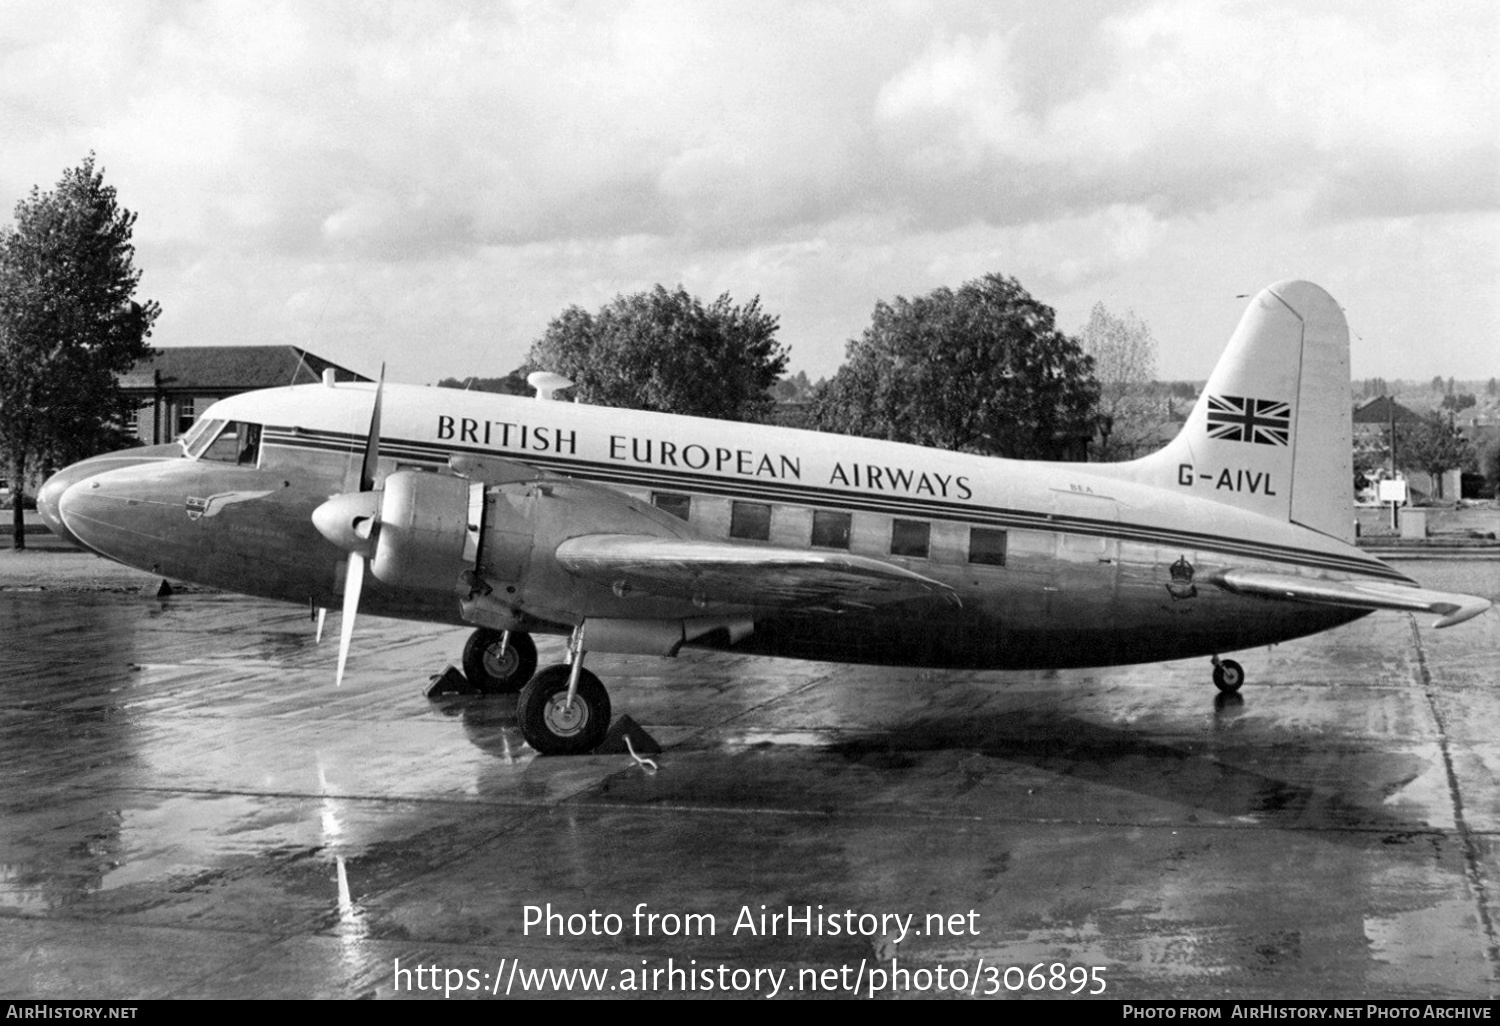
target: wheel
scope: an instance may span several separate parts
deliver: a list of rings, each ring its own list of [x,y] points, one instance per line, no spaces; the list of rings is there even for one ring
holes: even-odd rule
[[[1226,693],[1235,693],[1239,691],[1244,681],[1244,671],[1240,664],[1232,660],[1221,660],[1213,669],[1213,682],[1220,691]]]
[[[574,702],[570,710],[566,703],[569,675],[568,665],[555,665],[542,670],[522,689],[518,701],[517,718],[524,739],[540,754],[583,754],[593,751],[603,740],[610,726],[611,708],[607,690],[597,677],[586,669],[581,669]]]
[[[475,631],[466,643],[463,654],[463,668],[469,683],[483,694],[514,694],[522,688],[535,672],[537,661],[536,646],[529,634],[519,631],[510,631],[508,644],[504,644],[505,633],[492,629],[482,628]]]

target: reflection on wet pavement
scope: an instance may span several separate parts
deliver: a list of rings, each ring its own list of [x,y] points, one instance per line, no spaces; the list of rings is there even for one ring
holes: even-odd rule
[[[344,688],[333,688],[334,644],[315,645],[305,610],[207,594],[149,601],[130,596],[0,593],[7,677],[0,702],[0,991],[14,997],[391,996],[394,960],[490,970],[504,958],[545,966],[622,970],[671,958],[798,971],[895,956],[905,964],[1106,965],[1109,997],[1485,997],[1497,989],[1495,842],[1500,821],[1496,615],[1441,633],[1384,613],[1322,637],[1240,655],[1251,679],[1241,696],[1215,697],[1204,661],[1050,673],[942,673],[694,654],[677,660],[598,656],[589,663],[610,685],[616,710],[641,722],[664,746],[655,775],[623,756],[540,759],[522,742],[506,699],[421,697],[427,678],[457,658],[465,632],[362,619]],[[766,936],[732,928],[744,906],[977,915],[978,933],[918,932],[910,936]],[[523,907],[548,904],[569,912],[710,914],[714,935],[541,935],[523,928]],[[1431,586],[1484,590],[1431,575],[1474,571],[1426,567]],[[543,640],[542,663],[559,660],[561,644]]]

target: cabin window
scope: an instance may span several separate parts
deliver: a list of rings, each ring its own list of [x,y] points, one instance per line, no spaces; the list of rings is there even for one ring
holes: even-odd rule
[[[1001,566],[1005,565],[1007,533],[1002,530],[975,527],[971,529],[968,562],[974,564]]]
[[[921,558],[929,557],[931,526],[929,522],[897,519],[892,524],[890,551],[891,555]]]
[[[1058,536],[1057,554],[1060,558],[1075,561],[1093,561],[1106,558],[1108,550],[1108,539],[1104,537],[1063,533]]]
[[[849,549],[852,514],[828,511],[815,510],[813,516],[811,544],[816,547]]]
[[[766,504],[734,501],[731,508],[730,538],[765,541],[769,540],[771,507]]]
[[[242,422],[229,422],[208,447],[200,454],[202,459],[225,463],[253,466],[258,465],[261,433],[261,425]]]
[[[673,516],[685,521],[689,520],[691,508],[691,496],[686,494],[661,492],[652,492],[651,501],[654,506]]]

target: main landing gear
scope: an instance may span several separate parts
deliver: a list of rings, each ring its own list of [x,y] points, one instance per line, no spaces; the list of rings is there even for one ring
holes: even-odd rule
[[[524,739],[540,754],[585,754],[594,750],[604,740],[611,722],[611,703],[606,689],[597,676],[583,667],[582,631],[576,629],[568,644],[568,662],[548,667],[536,673],[537,649],[529,634],[521,631],[500,631],[482,627],[473,633],[464,647],[463,664],[466,678],[481,694],[518,694],[517,719]]]
[[[1220,660],[1217,656],[1213,656],[1211,660],[1213,667],[1212,679],[1218,690],[1226,694],[1233,694],[1238,692],[1244,682],[1245,676],[1242,666],[1234,660]]]
[[[500,631],[482,627],[472,634],[465,646],[462,661],[465,676],[473,687],[485,694],[517,694],[533,676],[537,663],[537,649],[529,634],[521,631]]]
[[[569,662],[542,669],[522,690],[518,699],[517,716],[523,738],[540,754],[586,754],[599,746],[607,734],[611,720],[611,705],[607,691],[598,677],[583,667],[584,654],[582,627],[576,628],[569,642]]]

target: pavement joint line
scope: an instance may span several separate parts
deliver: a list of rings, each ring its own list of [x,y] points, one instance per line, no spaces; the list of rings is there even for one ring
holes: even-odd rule
[[[137,786],[116,788],[105,791],[90,789],[84,792],[92,796],[126,793],[204,795],[277,798],[291,800],[335,800],[377,804],[434,804],[547,810],[568,801],[571,809],[614,814],[622,811],[691,813],[731,816],[781,815],[795,817],[910,820],[916,818],[934,822],[1126,827],[1149,830],[1246,830],[1271,828],[1306,834],[1389,834],[1393,832],[1422,837],[1460,836],[1458,831],[1436,827],[1412,827],[1328,825],[1314,828],[1297,826],[1277,827],[1262,820],[1254,822],[1143,822],[1124,820],[1005,815],[992,816],[934,813],[892,808],[834,809],[771,807],[740,808],[705,804],[697,805],[673,803],[625,804],[614,802],[574,801],[577,794],[592,788],[588,785],[570,794],[543,800],[426,797],[344,794],[333,795],[305,792],[178,788]],[[1468,830],[1468,837],[1500,837],[1500,830]],[[486,844],[511,831],[505,830],[478,844]]]
[[[1408,622],[1419,675],[1431,714],[1438,728],[1438,741],[1448,785],[1456,831],[1460,839],[1464,858],[1465,873],[1473,893],[1477,915],[1485,935],[1487,956],[1494,974],[1500,975],[1500,943],[1497,939],[1495,925],[1489,911],[1489,896],[1481,866],[1481,857],[1465,816],[1461,787],[1451,753],[1446,723],[1436,700],[1436,692],[1426,660],[1420,632],[1415,617],[1408,614]]]

